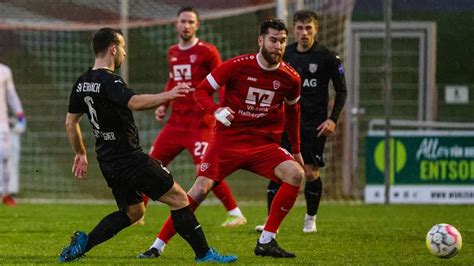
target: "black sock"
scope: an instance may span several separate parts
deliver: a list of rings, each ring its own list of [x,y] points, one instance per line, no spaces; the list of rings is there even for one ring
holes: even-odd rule
[[[178,210],[171,211],[171,218],[172,216],[174,226],[177,232],[182,238],[188,242],[194,251],[197,258],[203,258],[209,250],[209,247],[205,235],[190,206],[188,206]]]
[[[86,251],[88,251],[97,245],[115,236],[119,232],[123,229],[131,225],[131,221],[125,212],[119,211],[110,214],[103,218],[96,226],[88,235],[88,242],[86,247]]]
[[[268,212],[269,214],[270,210],[273,200],[281,185],[275,182],[271,181],[270,181],[268,185],[267,192],[267,204]]]
[[[317,214],[318,209],[322,194],[322,183],[321,178],[319,178],[315,180],[310,182],[306,182],[304,192],[306,200],[307,212],[307,214],[313,216]]]

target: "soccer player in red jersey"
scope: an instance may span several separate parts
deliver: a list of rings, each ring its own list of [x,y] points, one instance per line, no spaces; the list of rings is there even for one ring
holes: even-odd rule
[[[197,170],[212,137],[215,120],[212,114],[207,113],[196,103],[192,92],[186,96],[172,102],[160,105],[155,111],[156,120],[162,122],[169,106],[173,111],[167,123],[157,136],[148,155],[160,161],[166,166],[183,150],[187,150],[191,155]],[[214,45],[198,39],[196,33],[199,27],[199,16],[197,10],[192,7],[182,7],[177,14],[176,29],[179,36],[179,43],[170,47],[168,52],[169,68],[169,78],[164,91],[168,91],[179,84],[185,84],[192,88],[196,88],[199,84],[208,74],[222,63],[218,50]],[[234,227],[242,225],[247,222],[236,202],[227,183],[223,181],[212,189],[217,198],[221,200],[228,213],[228,217],[222,226],[227,227]],[[156,240],[150,249],[155,247],[161,254],[166,244],[158,235]],[[145,252],[138,257],[156,257],[156,254]]]
[[[273,201],[267,222],[254,250],[256,255],[283,258],[291,258],[296,256],[280,247],[274,239],[281,223],[295,203],[304,174],[302,166],[304,164],[300,151],[300,110],[299,104],[301,81],[298,73],[282,60],[286,44],[288,30],[282,20],[266,20],[261,24],[258,42],[260,49],[259,53],[242,55],[229,60],[211,72],[198,87],[195,93],[196,101],[209,113],[214,115],[218,121],[213,138],[203,159],[195,183],[188,193],[189,200],[195,209],[203,201],[213,186],[223,181],[225,177],[238,169],[245,169],[282,184]],[[280,146],[280,140],[285,124],[293,147],[293,156]],[[176,233],[170,216],[159,234],[168,235],[168,240]],[[225,96],[219,106],[214,103],[212,96],[216,90],[225,85]]]

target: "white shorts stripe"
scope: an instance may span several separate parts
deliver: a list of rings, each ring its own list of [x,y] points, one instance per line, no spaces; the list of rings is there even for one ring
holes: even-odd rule
[[[293,105],[297,103],[299,101],[300,97],[299,95],[298,97],[293,100],[290,101],[285,98],[285,102],[289,105]]]
[[[216,81],[215,80],[211,73],[209,73],[206,78],[210,84],[213,88],[215,90],[219,89],[220,87]]]

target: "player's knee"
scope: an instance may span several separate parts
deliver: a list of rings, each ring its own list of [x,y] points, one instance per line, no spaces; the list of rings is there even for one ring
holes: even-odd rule
[[[312,165],[304,165],[305,179],[305,180],[310,182],[314,181],[318,179],[320,175],[319,167]]]
[[[172,210],[177,209],[183,208],[189,204],[186,192],[176,183],[174,183],[174,184],[169,191],[162,196],[159,200],[164,203],[168,205]]]
[[[131,223],[134,223],[142,218],[145,212],[145,209],[143,204],[136,204],[138,205],[130,206],[127,211],[127,215],[130,219]]]
[[[319,175],[316,176],[313,172],[305,172],[305,180],[311,182],[317,180],[319,177]]]
[[[190,190],[188,194],[194,199],[198,202],[199,202],[203,201],[209,192],[212,188],[214,184],[214,181],[205,177],[199,176],[201,177],[196,178],[196,180],[193,186]]]
[[[305,176],[305,173],[302,167],[298,165],[296,165],[292,170],[292,174],[290,175],[291,183],[295,185],[297,185],[301,184],[302,181]]]
[[[189,205],[188,197],[185,191],[181,189],[180,191],[176,191],[174,198],[175,205],[176,204],[180,206],[178,207],[183,207]]]

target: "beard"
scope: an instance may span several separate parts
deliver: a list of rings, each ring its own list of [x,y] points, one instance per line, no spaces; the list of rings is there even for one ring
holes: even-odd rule
[[[180,34],[180,38],[184,41],[186,42],[190,40],[192,37],[192,35],[190,34]]]
[[[280,55],[273,54],[268,51],[265,47],[265,45],[262,46],[262,52],[261,50],[262,55],[267,62],[272,65],[275,65],[281,62],[282,56]]]

